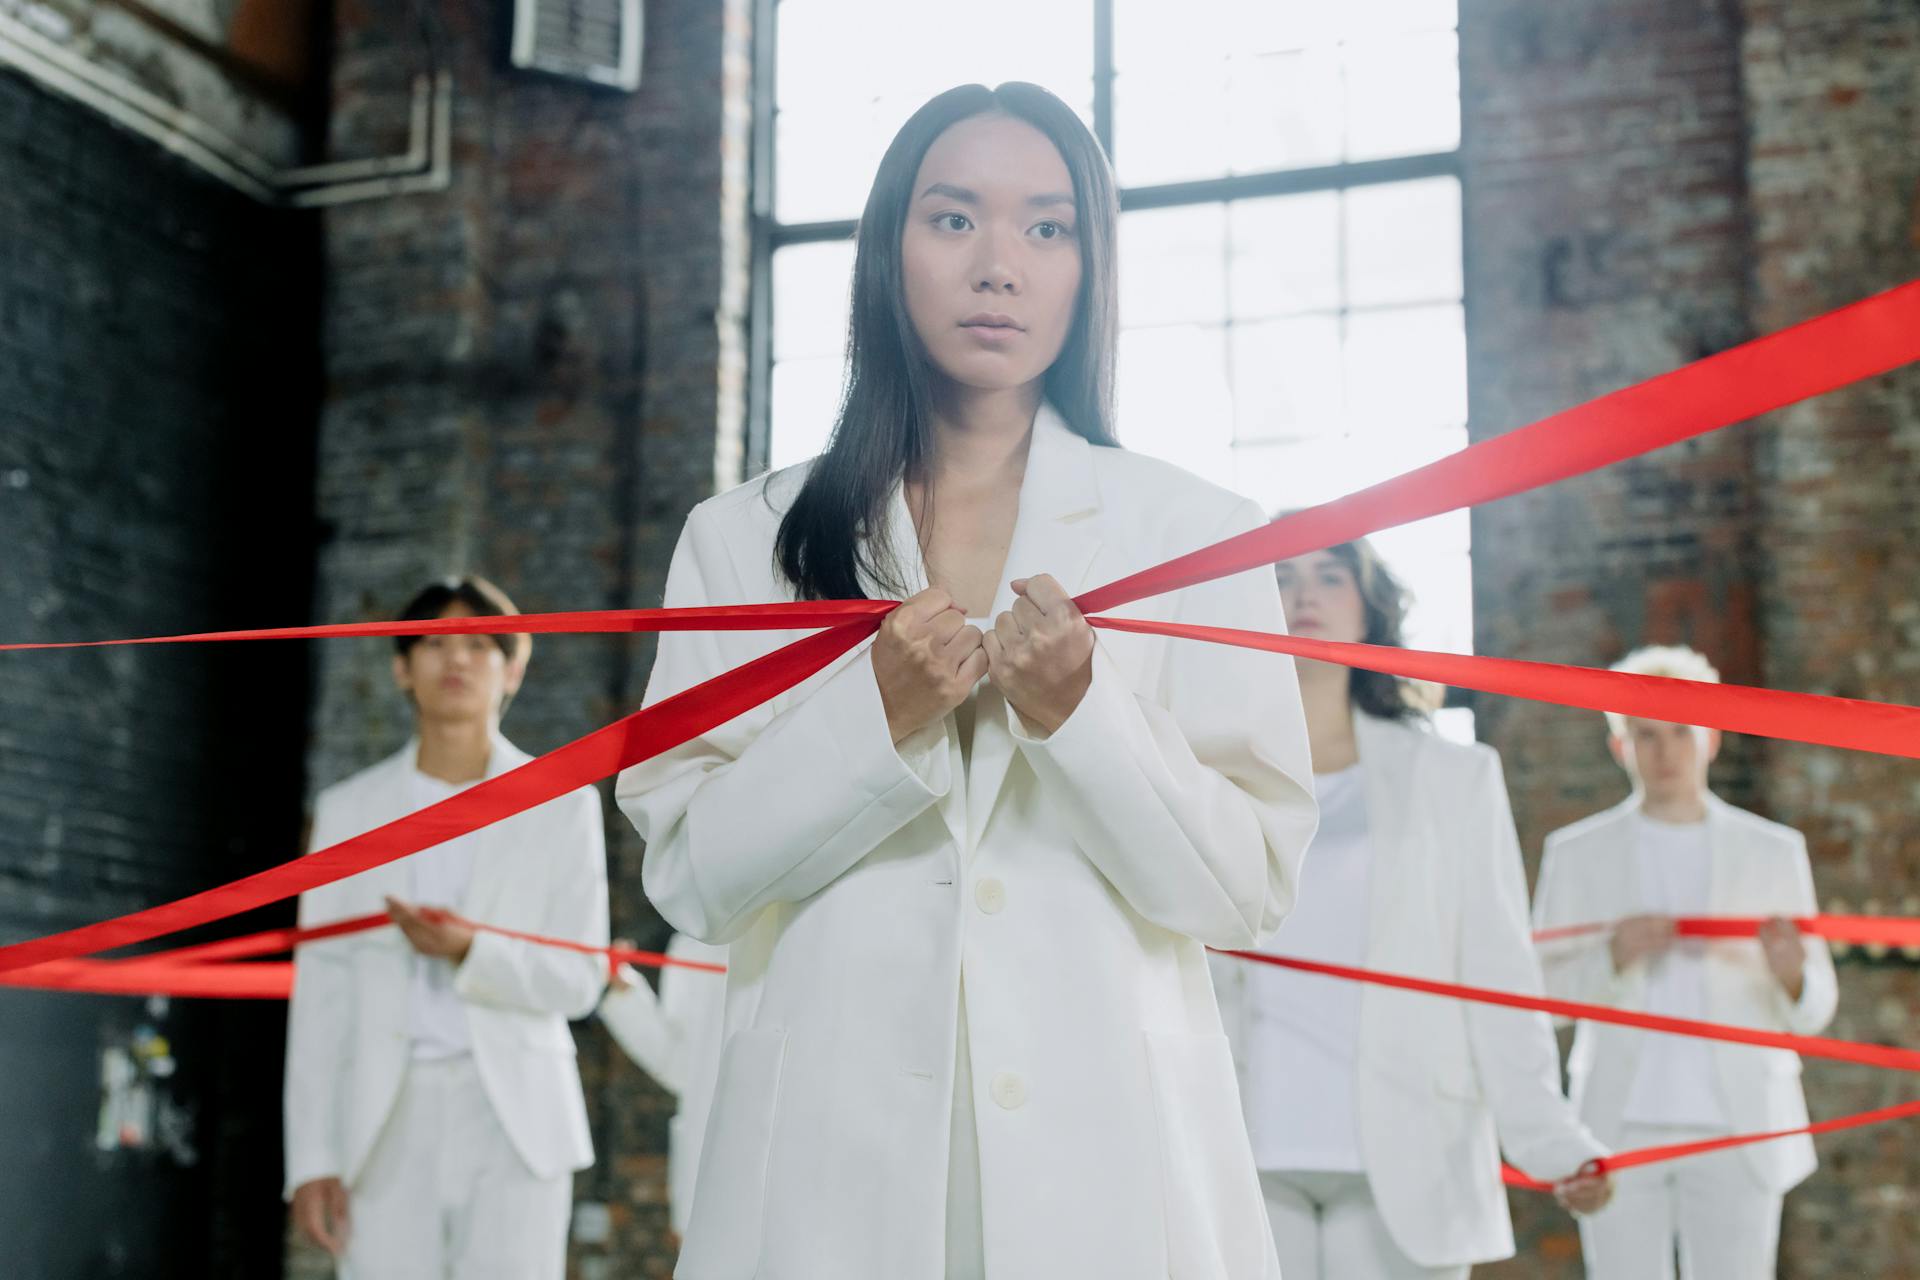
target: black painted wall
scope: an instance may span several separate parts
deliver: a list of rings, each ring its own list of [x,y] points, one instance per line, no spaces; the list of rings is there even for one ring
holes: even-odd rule
[[[149,143],[9,73],[0,73],[0,635],[9,640],[93,638],[306,622],[312,606],[320,257],[316,218],[261,206],[195,173]],[[160,1010],[142,1000],[0,990],[0,1264],[10,1280],[279,1275],[281,1234],[278,1069],[284,1014],[278,1006],[200,1001]],[[0,654],[0,940],[17,940],[175,897],[280,861],[298,850],[311,652],[299,643]],[[178,1068],[165,1090],[190,1116],[191,1165],[161,1150],[97,1150],[101,1051],[147,1025],[165,1037]],[[228,928],[291,918],[291,907]]]

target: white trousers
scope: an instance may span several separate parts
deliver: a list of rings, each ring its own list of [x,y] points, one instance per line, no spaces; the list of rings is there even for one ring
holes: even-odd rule
[[[1684,1280],[1755,1280],[1774,1276],[1783,1196],[1764,1187],[1736,1148],[1623,1171],[1615,1175],[1615,1193],[1606,1210],[1579,1219],[1582,1244],[1589,1280],[1674,1280],[1676,1251]],[[1618,1145],[1626,1150],[1719,1136],[1724,1131],[1628,1124]]]
[[[1377,1208],[1364,1173],[1309,1171],[1262,1171],[1260,1179],[1284,1280],[1463,1280],[1470,1272],[1468,1266],[1430,1267],[1413,1262],[1394,1243]]]
[[[562,1280],[573,1181],[570,1173],[542,1179],[529,1171],[498,1122],[470,1055],[446,1060],[414,1062],[363,1171],[349,1188],[349,1240],[337,1274],[344,1280]]]

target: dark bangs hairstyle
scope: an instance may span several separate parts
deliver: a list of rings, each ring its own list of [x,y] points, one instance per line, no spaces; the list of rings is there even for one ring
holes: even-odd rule
[[[397,621],[437,620],[454,604],[464,604],[476,617],[513,616],[520,612],[503,590],[487,579],[474,575],[439,578],[420,590],[398,615]],[[531,634],[488,635],[510,662],[530,658],[532,645]],[[401,635],[394,638],[396,652],[404,658],[424,637],[420,635]]]
[[[1397,647],[1404,646],[1404,624],[1413,596],[1369,542],[1364,538],[1327,547],[1326,552],[1346,564],[1353,577],[1363,605],[1364,643]],[[1380,672],[1351,668],[1349,672],[1349,697],[1355,707],[1366,714],[1391,721],[1424,721],[1436,702],[1433,686]]]
[[[914,330],[905,299],[901,243],[920,167],[928,149],[950,126],[978,116],[998,113],[1030,124],[1054,143],[1071,176],[1082,272],[1073,321],[1060,355],[1044,375],[1044,394],[1072,430],[1095,445],[1117,445],[1113,427],[1113,380],[1118,323],[1115,248],[1118,205],[1112,170],[1104,151],[1076,114],[1052,93],[1031,83],[1007,82],[992,90],[976,83],[946,91],[925,104],[903,125],[881,160],[857,230],[847,362],[841,406],[829,442],[781,522],[773,551],[777,567],[802,599],[863,598],[862,571],[897,594],[904,594],[904,567],[888,561],[885,539],[864,537],[882,527],[894,485],[904,479],[924,480],[933,448],[933,413],[939,374]]]

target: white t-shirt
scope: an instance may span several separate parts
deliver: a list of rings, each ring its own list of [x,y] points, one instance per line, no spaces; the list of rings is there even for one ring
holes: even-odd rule
[[[1363,1171],[1355,1095],[1362,987],[1355,983],[1255,963],[1246,972],[1248,1095],[1244,1100],[1256,1166],[1261,1170]],[[1321,821],[1302,871],[1298,902],[1267,948],[1277,954],[1351,966],[1364,965],[1368,943],[1371,851],[1363,764],[1314,777]]]
[[[1651,1032],[1643,1034],[1637,1068],[1624,1115],[1627,1121],[1644,1124],[1723,1128],[1729,1125],[1717,1085],[1710,1041]],[[1635,850],[1643,911],[1672,916],[1701,915],[1709,912],[1711,888],[1711,849],[1708,823],[1671,824],[1637,816],[1633,819]],[[1646,987],[1646,1011],[1659,1015],[1700,1020],[1707,1017],[1705,956],[1706,940],[1681,938],[1649,963]]]
[[[414,1060],[441,1060],[470,1053],[471,1045],[466,1005],[453,988],[455,969],[449,960],[414,953],[412,957],[409,1003],[409,1030]],[[468,834],[416,854],[407,860],[412,904],[457,909],[463,904],[471,878],[476,836]],[[445,799],[472,785],[448,783],[414,769],[410,778],[414,811]]]

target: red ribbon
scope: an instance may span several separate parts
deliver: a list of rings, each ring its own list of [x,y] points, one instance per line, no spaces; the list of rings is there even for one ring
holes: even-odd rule
[[[0,652],[137,645],[358,637],[388,637],[445,634],[560,634],[649,633],[675,631],[808,630],[885,616],[897,602],[869,600],[850,600],[648,609],[584,611],[333,624],[298,627],[221,631],[107,640],[0,644]]]
[[[1920,359],[1920,281],[1915,281],[1535,422],[1327,504],[1293,513],[1254,530],[1090,591],[1075,600],[1085,614],[1101,613],[1124,603],[1262,566],[1452,510],[1482,504],[1570,478],[1791,405]]]
[[[374,913],[306,928],[283,928],[116,961],[58,960],[0,975],[0,986],[112,994],[285,999],[291,994],[293,966],[289,963],[244,963],[252,957],[287,953],[299,946],[390,926],[394,923],[386,913]],[[441,908],[424,908],[428,918],[458,922],[478,931],[606,958],[610,972],[622,962],[648,967],[677,967],[720,974],[727,972],[723,965],[619,946],[598,946],[477,922]]]
[[[1250,951],[1229,951],[1223,953],[1264,964],[1370,984],[1472,1002],[1726,1042],[1789,1050],[1807,1056],[1907,1072],[1920,1072],[1920,1050],[1771,1031],[1618,1009],[1608,1006],[1500,991],[1486,988]]]
[[[1803,917],[1786,917],[1803,933],[1836,942],[1895,948],[1920,947],[1920,918],[1822,914]],[[1748,938],[1756,936],[1766,917],[1695,916],[1673,918],[1677,936],[1701,938]],[[1549,943],[1612,932],[1617,922],[1598,922],[1567,925],[1535,931],[1533,938],[1536,943]]]
[[[120,947],[239,914],[385,864],[547,802],[678,745],[765,702],[828,665],[877,629],[877,617],[812,634],[681,694],[655,704],[517,768],[373,830],[236,881],[148,909],[0,948],[0,973]]]
[[[1616,1153],[1590,1162],[1589,1168],[1596,1172],[1609,1173],[1716,1151],[1801,1135],[1816,1136],[1920,1115],[1920,1100],[1819,1122],[1791,1129],[1714,1138],[1642,1148]],[[1507,1185],[1527,1190],[1551,1191],[1552,1184],[1533,1179],[1508,1165],[1502,1165],[1502,1179]]]
[[[1102,617],[1088,619],[1092,625],[1110,630],[1169,636],[1279,653],[1542,702],[1781,739],[1920,759],[1920,707],[1510,659],[1420,651],[1172,622]]]

